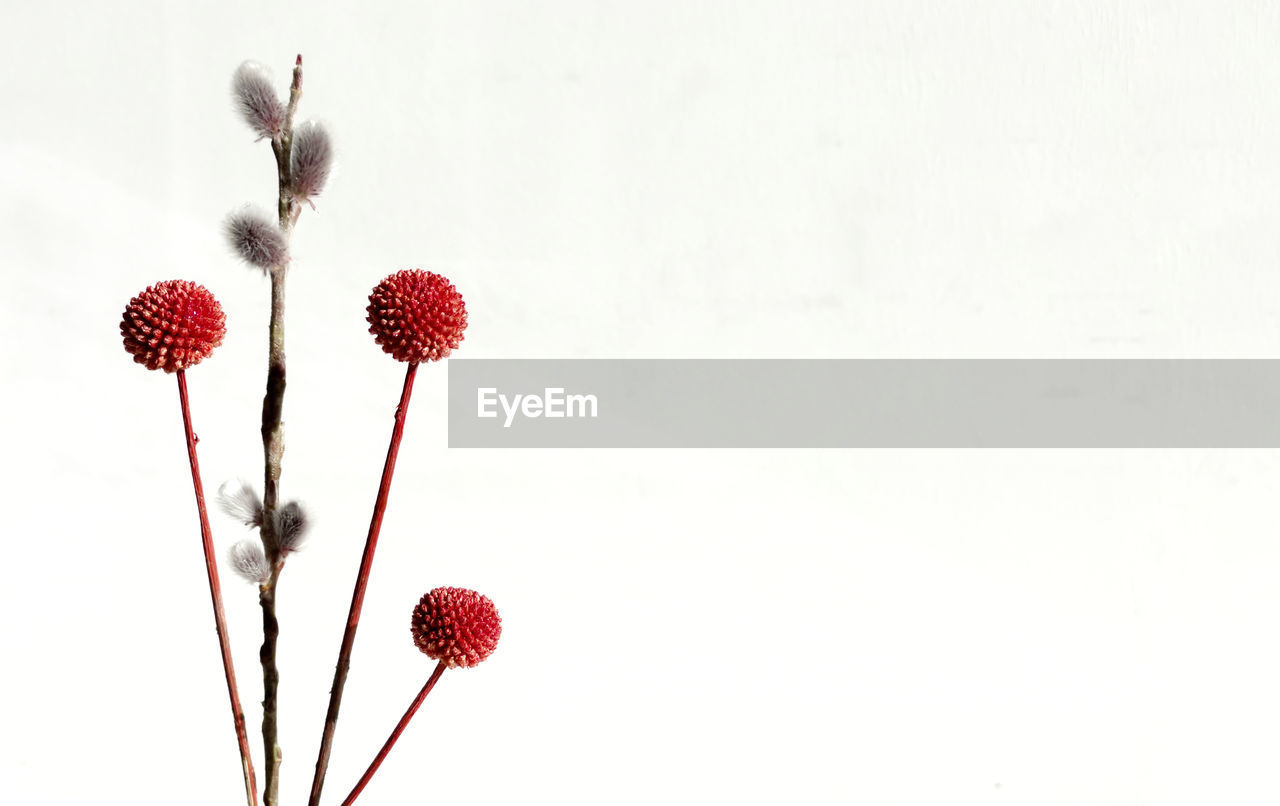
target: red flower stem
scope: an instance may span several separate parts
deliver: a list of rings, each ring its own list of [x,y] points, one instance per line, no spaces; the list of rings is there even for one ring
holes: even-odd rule
[[[369,531],[354,589],[353,596],[339,654],[308,806],[318,806],[330,757],[344,687],[350,664],[351,655],[379,534],[384,515],[417,367],[417,363],[410,363],[407,370],[389,447],[374,508]]]
[[[348,806],[354,802],[381,765],[387,755],[420,707],[447,667],[444,661],[440,661],[427,681],[399,722],[362,777],[341,805]]]
[[[185,375],[185,370],[176,372],[188,454],[201,529],[203,548],[215,620],[215,624],[242,762],[248,803],[252,806],[257,806],[256,783],[243,712],[239,698],[230,647],[210,526],[207,513],[196,451],[196,440],[192,426]]]

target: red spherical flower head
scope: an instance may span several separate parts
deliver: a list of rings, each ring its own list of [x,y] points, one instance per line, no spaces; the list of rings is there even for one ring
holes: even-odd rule
[[[205,287],[185,280],[169,280],[151,286],[130,301],[124,312],[120,328],[125,349],[134,356],[134,361],[154,370],[159,369],[172,373],[195,366],[221,344],[226,332],[224,311],[218,301]]]
[[[491,655],[496,648],[501,634],[501,619],[493,603],[489,598],[467,588],[440,587],[424,595],[413,611],[411,629],[415,643],[419,649],[433,659],[444,662],[450,668],[475,666]]]
[[[461,294],[445,277],[428,271],[414,269],[401,271],[388,277],[372,290],[367,311],[370,331],[384,351],[400,361],[412,363],[423,363],[447,357],[461,342],[467,322],[467,314]]]

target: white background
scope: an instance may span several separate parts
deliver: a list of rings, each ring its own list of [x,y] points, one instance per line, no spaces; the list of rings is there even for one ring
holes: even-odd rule
[[[334,131],[340,170],[296,231],[289,303],[284,494],[308,501],[318,523],[310,547],[289,563],[280,586],[283,803],[305,802],[342,626],[404,370],[375,347],[363,321],[367,291],[392,270],[421,266],[447,274],[465,294],[471,323],[459,355],[470,357],[1276,357],[1280,348],[1280,9],[1265,1],[673,2],[223,3],[31,3],[8,9],[0,40],[0,236],[4,479],[2,800],[22,804],[238,804],[243,793],[208,602],[173,378],[135,366],[118,344],[120,310],[146,284],[179,276],[209,285],[228,311],[227,342],[189,377],[206,485],[260,476],[259,412],[265,372],[267,280],[233,260],[219,234],[223,215],[245,202],[273,203],[273,158],[232,113],[229,76],[248,57],[270,64],[282,91],[296,52],[307,64],[302,117],[321,117]],[[325,803],[339,803],[432,668],[408,639],[409,610],[426,589],[446,584],[477,588],[497,601],[506,626],[499,652],[477,669],[448,672],[360,802],[367,803],[1263,804],[1280,802],[1280,551],[1275,540],[1280,464],[1274,451],[447,451],[444,365],[420,374],[339,725]],[[233,645],[261,775],[257,605],[252,587],[225,578]],[[244,533],[215,514],[221,553]]]

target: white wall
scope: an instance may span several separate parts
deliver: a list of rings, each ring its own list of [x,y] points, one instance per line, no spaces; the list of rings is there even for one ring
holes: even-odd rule
[[[0,745],[4,800],[16,803],[234,804],[243,798],[205,589],[173,380],[140,370],[120,348],[116,327],[125,301],[149,283],[178,276],[208,284],[229,311],[228,341],[189,378],[206,482],[259,477],[267,282],[234,262],[220,238],[221,217],[244,202],[272,203],[274,163],[230,109],[229,75],[247,57],[270,63],[282,88],[295,52],[307,60],[303,115],[323,118],[335,133],[340,171],[296,232],[289,304],[286,493],[309,501],[319,522],[310,548],[290,563],[280,587],[283,798],[301,804],[310,780],[332,669],[403,371],[364,332],[365,295],[388,272],[421,265],[449,275],[470,305],[465,357],[1273,357],[1280,351],[1280,8],[1265,2],[604,2],[314,3],[39,3],[9,10],[0,40],[0,367],[4,380],[4,683],[9,693]],[[507,628],[498,654],[478,669],[448,673],[360,802],[369,803],[1249,804],[1280,800],[1277,508],[1280,460],[1273,451],[451,452],[445,448],[444,367],[420,373],[330,771],[327,803],[346,793],[431,668],[408,640],[408,611],[422,592],[443,583],[478,588],[498,601]],[[242,692],[256,727],[258,611],[250,586],[225,580]],[[243,535],[220,515],[213,525],[221,551]]]

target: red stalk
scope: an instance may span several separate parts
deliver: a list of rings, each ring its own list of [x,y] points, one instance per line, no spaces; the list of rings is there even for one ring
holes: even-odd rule
[[[375,551],[385,510],[417,367],[417,363],[410,363],[407,370],[390,443],[372,516],[369,532],[360,566],[336,668],[327,715],[308,806],[318,806],[330,757],[341,701],[342,693],[350,665],[350,660]]]
[[[192,426],[186,382],[184,370],[178,370],[177,377],[187,447],[200,523],[203,548],[215,620],[215,624],[242,762],[248,802],[251,806],[257,806],[256,783],[243,712],[239,698],[231,654],[216,562],[196,451],[196,441]]]
[[[411,704],[362,777],[341,805],[348,806],[354,802],[385,759],[389,752],[405,729],[447,667],[444,661],[440,661],[426,683]]]

